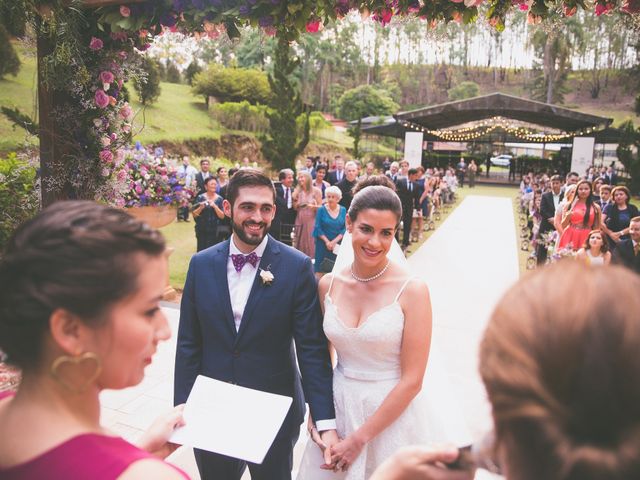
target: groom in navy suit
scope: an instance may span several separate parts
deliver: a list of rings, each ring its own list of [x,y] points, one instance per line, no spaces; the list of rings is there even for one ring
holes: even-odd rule
[[[292,450],[298,438],[300,425],[304,419],[306,399],[325,446],[337,444],[332,389],[332,372],[327,343],[322,327],[322,318],[312,266],[307,256],[273,239],[267,233],[275,212],[275,192],[271,180],[258,170],[246,169],[237,172],[229,182],[224,207],[225,213],[231,220],[233,234],[230,239],[197,253],[191,260],[182,297],[176,356],[174,402],[178,404],[185,402],[198,374],[245,387],[292,397],[294,402],[263,463],[259,465],[195,449],[196,460],[202,480],[239,480],[248,466],[253,480],[278,480],[291,478]],[[302,382],[296,364],[296,354],[302,377]]]

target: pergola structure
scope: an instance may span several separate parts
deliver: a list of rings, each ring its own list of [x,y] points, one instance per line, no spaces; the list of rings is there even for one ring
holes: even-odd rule
[[[597,136],[601,133],[608,132],[607,138],[612,137],[611,132],[615,129],[608,128],[612,122],[611,118],[582,113],[564,107],[526,99],[502,93],[493,93],[464,100],[454,101],[396,114],[392,117],[388,117],[369,122],[363,122],[362,133],[367,134],[404,138],[406,132],[423,131],[425,141],[529,142],[534,143],[570,143],[574,136]]]

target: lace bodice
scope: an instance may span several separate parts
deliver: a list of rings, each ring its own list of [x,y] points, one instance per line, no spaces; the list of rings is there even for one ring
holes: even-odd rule
[[[340,318],[338,307],[334,304],[329,292],[325,297],[325,307],[324,330],[327,337],[335,348],[338,356],[338,369],[348,378],[363,380],[383,380],[396,379],[400,377],[400,354],[404,324],[404,315],[398,300],[399,294],[394,301],[369,315],[364,322],[355,328],[347,327]]]

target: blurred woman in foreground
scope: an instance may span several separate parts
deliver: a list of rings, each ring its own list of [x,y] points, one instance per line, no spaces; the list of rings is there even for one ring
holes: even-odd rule
[[[634,380],[640,377],[640,323],[636,320],[640,307],[640,276],[620,267],[592,269],[579,262],[564,261],[524,277],[506,293],[493,313],[480,348],[480,370],[492,407],[496,438],[495,452],[507,480],[626,480],[640,478],[640,383]],[[392,456],[370,480],[433,479],[444,480],[473,478],[473,472],[442,469],[436,462],[450,463],[458,457],[452,450],[415,447]],[[579,301],[571,300],[577,292],[581,295]]]
[[[123,389],[140,383],[159,343],[170,337],[168,323],[158,304],[164,291],[167,266],[164,241],[161,234],[121,210],[83,201],[67,201],[52,205],[15,231],[0,262],[0,349],[8,356],[8,362],[22,368],[22,381],[15,396],[4,393],[0,399],[0,479],[86,479],[99,480],[151,478],[156,479],[185,479],[185,474],[161,460],[174,449],[166,442],[174,428],[182,423],[180,406],[139,440],[140,449],[101,427],[99,393],[104,389]]]

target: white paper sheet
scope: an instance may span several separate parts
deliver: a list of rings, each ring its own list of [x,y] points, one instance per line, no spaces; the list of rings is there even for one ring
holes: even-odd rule
[[[196,380],[188,398],[184,411],[185,426],[176,430],[170,438],[171,442],[221,454],[259,464],[263,461],[271,445],[285,418],[292,401],[290,397],[267,393],[230,384],[199,375]]]

